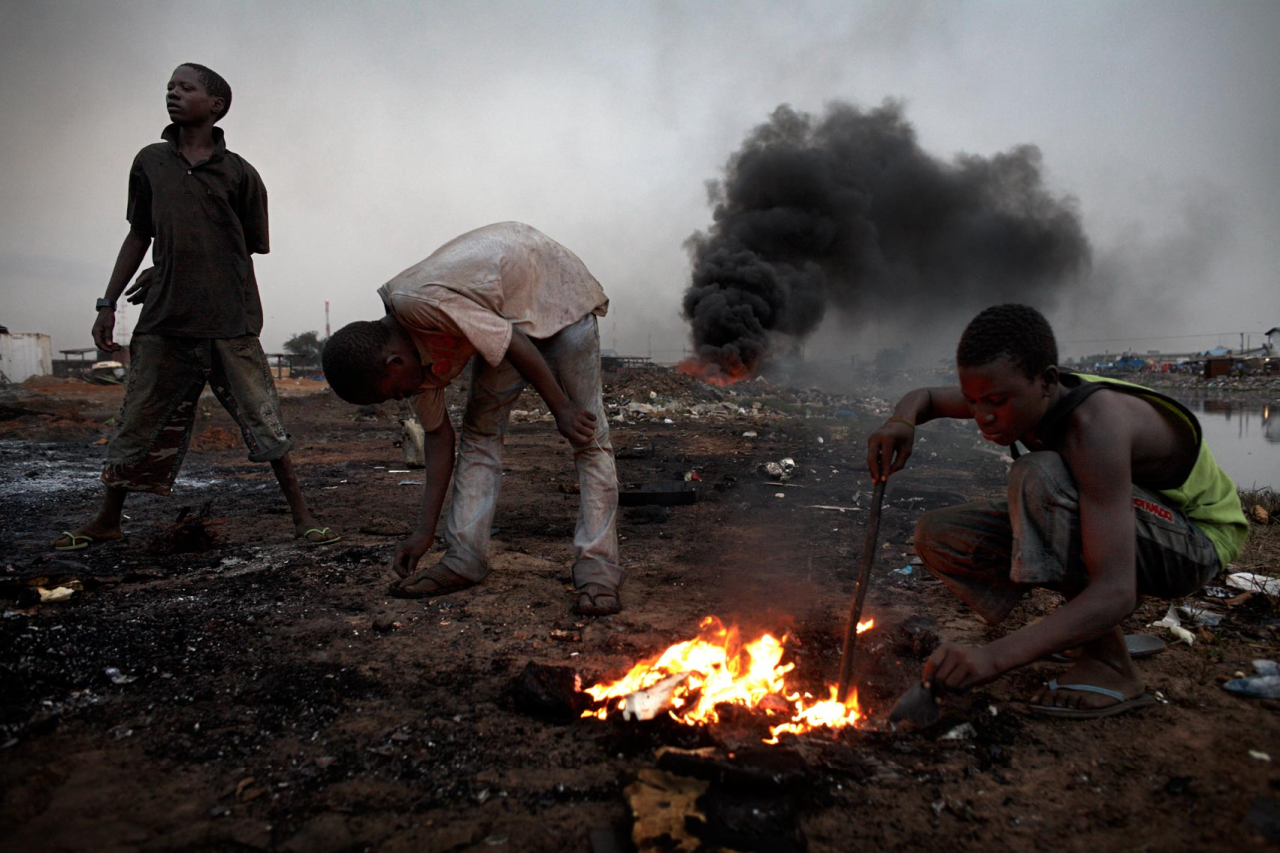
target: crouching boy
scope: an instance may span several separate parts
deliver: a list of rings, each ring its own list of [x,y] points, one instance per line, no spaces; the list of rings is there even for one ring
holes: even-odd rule
[[[1038,311],[1023,305],[1001,305],[983,311],[966,328],[957,347],[958,387],[919,388],[901,398],[891,418],[869,438],[868,461],[873,478],[883,480],[903,467],[911,453],[916,425],[937,418],[973,418],[985,439],[1014,451],[1006,500],[973,502],[924,514],[916,525],[915,547],[925,566],[991,625],[1002,621],[1031,586],[1060,590],[1067,602],[1049,616],[980,648],[945,642],[926,663],[923,682],[953,690],[969,689],[1047,655],[1073,649],[1074,665],[1031,697],[1030,711],[1072,719],[1105,716],[1153,703],[1134,667],[1120,625],[1145,594],[1170,599],[1195,592],[1238,554],[1248,529],[1234,484],[1214,461],[1194,415],[1178,402],[1137,384],[1060,370],[1053,331]],[[1032,451],[1018,456],[1015,441]]]
[[[579,595],[573,609],[583,615],[608,615],[621,610],[619,591],[626,576],[618,564],[616,472],[602,400],[597,317],[605,314],[609,303],[599,283],[572,252],[528,225],[505,221],[458,236],[378,290],[387,312],[379,321],[355,321],[334,333],[322,353],[325,375],[335,393],[349,403],[369,404],[412,396],[424,430],[426,463],[423,505],[417,530],[394,551],[394,569],[401,579],[390,587],[390,595],[412,598],[439,596],[472,587],[487,576],[489,536],[502,480],[502,448],[510,410],[526,384],[531,384],[548,405],[560,433],[571,442],[580,485],[580,505],[574,540],[573,580]],[[472,373],[455,468],[454,431],[444,404],[444,388],[471,362]],[[452,475],[453,489],[444,532],[448,551],[437,564],[417,571],[417,563],[432,545],[447,486]]]

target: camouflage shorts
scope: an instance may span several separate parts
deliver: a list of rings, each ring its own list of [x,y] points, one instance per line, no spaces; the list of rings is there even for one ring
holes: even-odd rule
[[[287,454],[292,444],[283,426],[279,402],[267,360],[256,335],[224,339],[202,339],[143,334],[134,336],[130,346],[131,363],[125,393],[115,432],[108,447],[101,480],[108,486],[169,495],[188,447],[200,397],[207,384],[238,425],[252,461],[272,461]]]

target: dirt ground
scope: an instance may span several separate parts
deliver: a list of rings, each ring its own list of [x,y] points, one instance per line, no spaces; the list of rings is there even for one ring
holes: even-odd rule
[[[101,494],[96,475],[121,388],[50,379],[0,393],[0,607],[0,850],[390,851],[735,850],[1261,850],[1280,838],[1280,704],[1230,694],[1220,685],[1280,648],[1280,608],[1264,595],[1192,600],[1224,614],[1190,646],[1149,625],[1170,602],[1147,600],[1125,627],[1170,639],[1169,650],[1138,665],[1161,704],[1123,716],[1075,723],[1027,715],[1024,699],[1063,667],[1037,663],[946,705],[943,722],[927,730],[891,731],[883,718],[938,638],[982,643],[1056,607],[1052,594],[1032,596],[1001,629],[989,629],[911,562],[910,532],[920,510],[1002,491],[1008,464],[963,424],[927,424],[910,467],[891,482],[867,609],[879,624],[859,641],[857,680],[866,726],[761,743],[762,714],[736,714],[711,727],[573,719],[533,705],[529,674],[577,671],[586,684],[617,677],[637,661],[694,635],[704,615],[786,638],[795,681],[818,693],[835,680],[866,520],[865,434],[887,414],[876,391],[838,398],[754,382],[731,394],[668,373],[620,379],[607,388],[622,484],[701,477],[698,501],[686,507],[622,509],[619,528],[628,581],[621,615],[591,620],[573,616],[569,568],[577,496],[570,452],[528,395],[512,419],[489,578],[473,591],[412,602],[386,596],[393,545],[416,516],[422,471],[404,471],[396,405],[358,411],[308,379],[280,383],[302,485],[322,521],[344,535],[337,545],[312,548],[297,541],[269,466],[247,462],[232,423],[209,397],[174,496],[130,498],[125,540],[73,553],[50,552],[52,536],[89,518]],[[1236,569],[1280,576],[1276,525],[1258,526]],[[762,463],[793,457],[796,474],[783,483],[759,471]],[[38,589],[71,588],[65,601],[40,603]]]

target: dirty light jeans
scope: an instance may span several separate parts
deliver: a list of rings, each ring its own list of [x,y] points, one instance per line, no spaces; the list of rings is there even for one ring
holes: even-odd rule
[[[616,468],[602,398],[597,318],[590,314],[547,339],[531,339],[570,399],[596,416],[596,435],[588,445],[572,448],[580,486],[580,504],[574,539],[573,583],[579,588],[588,583],[598,583],[616,590],[622,586],[626,575],[619,565],[616,526],[618,495]],[[440,563],[456,574],[477,582],[490,572],[487,551],[502,480],[502,448],[512,407],[527,383],[507,359],[494,368],[480,357],[473,358],[470,384],[444,534],[448,549]]]
[[[926,567],[989,624],[999,624],[1034,585],[1058,590],[1082,587],[1089,581],[1083,558],[1077,485],[1059,454],[1040,450],[1017,458],[1010,472],[1007,500],[973,502],[929,512],[917,521],[914,546]],[[1134,485],[1133,493],[1138,593],[1164,598],[1184,596],[1200,588],[1219,571],[1219,558],[1209,537],[1159,494]]]

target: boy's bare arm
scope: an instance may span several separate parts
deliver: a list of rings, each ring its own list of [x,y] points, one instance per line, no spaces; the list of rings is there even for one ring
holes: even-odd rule
[[[903,468],[911,454],[914,441],[915,426],[937,418],[967,419],[972,415],[959,387],[945,386],[915,389],[903,396],[894,408],[894,414],[868,438],[868,466],[874,481],[887,480],[888,476]]]
[[[1087,586],[1052,614],[980,649],[950,644],[939,649],[926,666],[925,681],[935,680],[952,689],[970,688],[1048,654],[1091,641],[1122,622],[1136,607],[1136,551],[1131,479],[1131,459],[1135,428],[1120,408],[1103,404],[1083,406],[1072,416],[1065,443],[1059,450],[1078,485],[1083,553],[1089,580]]]
[[[118,254],[104,298],[115,303],[142,262],[151,243],[151,239],[138,234],[131,229],[125,237]],[[118,351],[121,347],[113,339],[115,312],[113,308],[103,308],[98,311],[91,333],[94,341],[99,350],[110,352]]]
[[[438,427],[424,434],[424,453],[425,459],[423,500],[418,525],[408,539],[398,543],[393,558],[393,568],[400,577],[406,577],[414,572],[421,557],[429,551],[433,542],[441,509],[454,466],[454,452],[455,434],[446,411]]]
[[[591,441],[595,434],[596,416],[571,400],[557,381],[538,349],[521,330],[513,326],[511,339],[506,356],[521,375],[530,382],[549,407],[556,421],[559,432],[573,444],[585,444]]]

